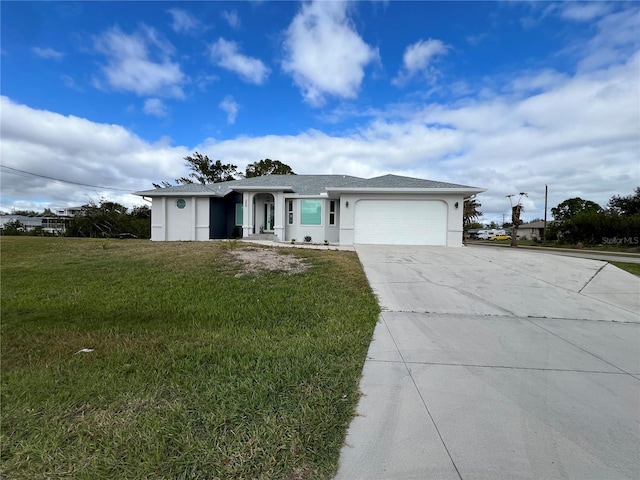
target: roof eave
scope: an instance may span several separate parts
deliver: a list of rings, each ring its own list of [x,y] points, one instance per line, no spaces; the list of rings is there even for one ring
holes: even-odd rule
[[[228,191],[223,195],[221,195],[222,192],[211,191],[205,192],[163,192],[162,189],[156,190],[133,192],[133,195],[146,197],[198,197],[225,196]]]
[[[486,191],[486,189],[475,188],[471,187],[449,188],[382,188],[360,187],[327,187],[326,190],[330,192],[345,193],[417,193],[460,194],[478,194]]]
[[[248,191],[246,192],[257,191],[261,192],[264,191],[280,191],[293,192],[293,186],[267,186],[253,185],[251,186],[233,186],[231,190],[240,191]]]

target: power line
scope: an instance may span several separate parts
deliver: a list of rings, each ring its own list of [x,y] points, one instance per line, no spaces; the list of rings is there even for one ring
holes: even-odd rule
[[[18,174],[24,174],[35,177],[42,178],[55,181],[74,185],[82,187],[98,188],[101,189],[115,191],[121,191],[129,193],[133,193],[133,190],[111,187],[107,187],[88,184],[66,180],[30,172],[3,165],[0,165],[1,168],[10,170],[13,172],[6,172],[11,173],[21,176],[26,176]]]

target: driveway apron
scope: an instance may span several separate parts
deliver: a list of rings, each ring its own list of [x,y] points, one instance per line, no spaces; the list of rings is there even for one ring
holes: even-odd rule
[[[357,246],[357,251],[368,279],[383,309],[369,350],[360,385],[362,396],[343,447],[336,479],[535,479],[543,478],[640,479],[640,279],[605,262],[510,249],[391,246]]]

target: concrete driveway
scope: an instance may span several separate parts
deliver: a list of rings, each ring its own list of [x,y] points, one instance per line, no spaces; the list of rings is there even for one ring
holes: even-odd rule
[[[515,249],[361,246],[356,248],[371,285],[383,308],[365,364],[360,386],[363,394],[342,451],[337,479],[514,479],[527,478],[640,479],[640,279],[601,261],[546,255]]]

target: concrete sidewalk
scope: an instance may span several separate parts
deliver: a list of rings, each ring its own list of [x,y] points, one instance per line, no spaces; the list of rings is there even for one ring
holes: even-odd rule
[[[580,478],[595,479],[640,478],[640,279],[600,261],[545,255],[516,249],[358,246],[358,252],[368,278],[384,310],[375,331],[360,386],[363,394],[343,448],[337,479],[443,479]]]

